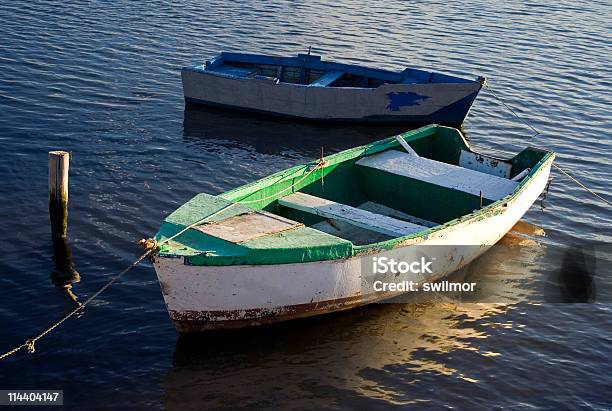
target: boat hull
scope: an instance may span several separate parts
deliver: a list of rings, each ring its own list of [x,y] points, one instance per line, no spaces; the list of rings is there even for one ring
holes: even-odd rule
[[[464,121],[482,85],[478,82],[460,83],[386,84],[373,88],[315,87],[267,80],[226,77],[193,69],[183,69],[182,74],[183,91],[187,103],[207,105],[315,121],[358,122],[397,123],[415,125],[435,123],[449,125],[459,125]]]
[[[470,217],[431,233],[426,237],[410,238],[393,249],[360,255],[345,259],[293,264],[264,265],[204,266],[185,265],[182,258],[155,257],[154,264],[168,311],[177,330],[182,333],[219,329],[238,328],[289,320],[345,310],[397,296],[399,292],[376,292],[370,287],[363,287],[374,257],[386,257],[401,261],[416,261],[424,252],[436,263],[432,274],[409,274],[404,280],[418,282],[438,280],[461,268],[485,252],[498,241],[514,226],[537,199],[547,185],[552,161],[552,157],[506,202],[501,201],[483,216]]]

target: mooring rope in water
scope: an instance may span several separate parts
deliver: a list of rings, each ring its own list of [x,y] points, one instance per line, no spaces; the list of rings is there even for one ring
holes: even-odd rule
[[[1,355],[0,360],[10,356],[25,348],[30,353],[35,353],[35,343],[42,338],[54,330],[67,320],[82,310],[129,271],[135,267],[147,257],[157,251],[160,246],[176,238],[188,230],[225,211],[238,204],[245,204],[268,200],[281,194],[295,187],[315,171],[325,167],[326,163],[322,157],[319,162],[305,175],[299,180],[288,187],[270,196],[254,200],[235,202],[193,223],[171,236],[159,242],[151,238],[139,240],[139,244],[145,248],[146,252],[131,264],[109,281],[88,299],[62,318],[53,324],[34,338],[28,340],[11,350]]]
[[[536,129],[536,128],[527,121],[522,118],[508,105],[496,94],[490,86],[487,80],[483,81],[483,85],[494,97],[499,102],[507,109],[520,121],[527,126],[533,130],[535,134],[530,138],[532,138],[536,136],[541,133]]]
[[[28,340],[21,345],[9,351],[4,354],[0,355],[0,360],[1,360],[19,351],[25,347],[29,353],[35,353],[35,343],[55,329],[64,322],[76,314],[93,301],[101,294],[124,275],[141,262],[145,258],[154,251],[154,248],[149,249],[135,261],[114,277],[88,299],[58,321],[34,338]]]
[[[505,107],[520,121],[524,124],[531,128],[535,133],[532,138],[541,133],[537,129],[528,122],[521,117],[509,106],[493,91],[489,84],[487,80],[485,79],[483,86]],[[609,205],[612,205],[612,203],[596,193],[581,182],[576,178],[571,175],[556,164],[554,162],[552,165],[556,168],[563,174],[574,182],[600,200],[604,202]]]
[[[609,205],[612,205],[612,203],[601,196],[592,190],[582,183],[576,178],[574,177],[564,170],[559,166],[553,162],[553,166],[557,169],[563,174],[574,182],[597,198]]]

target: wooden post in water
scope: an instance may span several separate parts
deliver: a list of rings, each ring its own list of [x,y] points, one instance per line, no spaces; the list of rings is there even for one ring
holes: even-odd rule
[[[68,214],[68,181],[70,153],[65,151],[51,151],[49,154],[49,177],[48,181],[49,199],[49,207],[52,235],[53,239],[65,239],[67,236]]]

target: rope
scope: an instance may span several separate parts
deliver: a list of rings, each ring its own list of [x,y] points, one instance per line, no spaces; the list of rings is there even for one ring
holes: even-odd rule
[[[528,122],[526,121],[522,118],[497,95],[492,89],[486,80],[485,80],[483,84],[486,89],[507,109],[520,121],[527,126],[532,129],[535,133],[531,138],[532,138],[536,136],[541,133],[540,132]]]
[[[114,277],[94,294],[81,304],[61,319],[49,327],[44,331],[34,338],[27,341],[21,345],[11,350],[4,354],[0,355],[0,360],[1,360],[19,351],[25,347],[29,353],[35,353],[35,343],[55,329],[64,322],[82,310],[113,284],[117,281],[124,275],[137,265],[145,258],[155,250],[151,248],[149,249],[135,261]]]
[[[590,189],[582,183],[576,178],[572,176],[555,163],[553,163],[553,166],[566,176],[573,181],[578,185],[599,199],[609,205],[612,205],[612,203],[599,195]]]
[[[484,87],[505,107],[520,121],[527,126],[532,129],[535,133],[532,138],[541,133],[528,122],[524,120],[495,93],[491,88],[486,79],[483,84]],[[567,177],[584,189],[600,200],[609,205],[612,205],[612,203],[599,195],[582,183],[579,180],[568,173],[559,166],[553,162],[553,166],[556,168]]]
[[[24,343],[5,353],[0,356],[0,360],[10,356],[25,348],[30,353],[35,353],[35,343],[39,340],[47,335],[58,327],[67,320],[82,310],[129,271],[135,267],[148,256],[155,252],[160,246],[174,239],[188,230],[196,226],[226,210],[238,204],[245,204],[268,200],[293,188],[300,183],[315,171],[320,168],[324,168],[326,164],[321,157],[321,159],[312,170],[311,170],[299,180],[288,187],[280,191],[275,194],[261,199],[235,202],[191,224],[172,236],[158,243],[154,239],[140,240],[139,244],[143,246],[146,251],[140,257],[114,277],[84,302],[77,307],[58,321],[53,324],[34,338],[26,341]]]

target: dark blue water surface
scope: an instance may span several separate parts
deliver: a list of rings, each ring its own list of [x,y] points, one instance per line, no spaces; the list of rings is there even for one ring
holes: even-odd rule
[[[55,269],[47,209],[47,152],[56,148],[71,151],[69,244],[80,279],[71,289],[81,302],[142,253],[135,241],[154,234],[163,217],[199,191],[216,194],[318,156],[321,146],[329,153],[393,134],[392,128],[313,125],[204,109],[184,108],[179,67],[200,62],[222,50],[293,54],[311,47],[325,58],[398,70],[408,65],[458,75],[486,75],[496,93],[542,133],[537,137],[483,89],[463,129],[476,149],[513,153],[528,144],[558,151],[558,164],[573,171],[587,185],[611,201],[612,148],[610,142],[612,7],[609,1],[478,2],[340,3],[315,0],[307,3],[232,1],[196,2],[3,2],[0,8],[0,194],[1,253],[0,262],[0,352],[6,351],[35,335],[75,306],[66,291],[54,286],[50,277]],[[443,299],[417,304],[386,304],[339,315],[260,330],[180,339],[168,318],[154,271],[148,262],[139,266],[75,318],[38,342],[35,355],[20,352],[0,363],[0,389],[64,389],[65,404],[74,409],[110,407],[188,409],[220,407],[367,408],[391,407],[489,409],[499,405],[514,409],[612,409],[612,298],[601,289],[593,304],[562,304],[543,301],[541,287],[562,257],[552,249],[595,242],[603,260],[610,257],[603,246],[612,240],[610,208],[556,173],[544,209],[536,204],[523,219],[544,229],[546,236],[529,239],[511,235],[503,239],[506,246],[486,254],[470,269],[504,300],[469,304]]]

